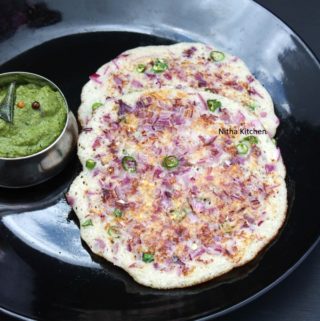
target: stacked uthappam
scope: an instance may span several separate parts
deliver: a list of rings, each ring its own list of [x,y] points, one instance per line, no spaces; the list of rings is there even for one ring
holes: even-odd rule
[[[278,122],[273,110],[272,100],[267,92],[239,59],[204,45],[191,43],[168,46],[137,48],[124,53],[98,70],[83,90],[79,118],[83,126],[78,145],[78,154],[84,169],[73,183],[67,197],[80,221],[82,239],[88,244],[92,251],[125,270],[139,283],[156,288],[173,288],[189,286],[212,279],[250,261],[275,237],[285,220],[287,203],[285,170],[279,150],[272,141]]]

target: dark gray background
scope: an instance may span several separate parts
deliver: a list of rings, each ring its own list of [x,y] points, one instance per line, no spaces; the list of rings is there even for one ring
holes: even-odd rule
[[[240,309],[224,317],[218,318],[219,321],[306,321],[320,321],[320,246],[318,245],[308,258],[285,280],[262,297]],[[319,59],[320,57],[320,0],[255,0],[275,14],[293,29],[309,46]]]

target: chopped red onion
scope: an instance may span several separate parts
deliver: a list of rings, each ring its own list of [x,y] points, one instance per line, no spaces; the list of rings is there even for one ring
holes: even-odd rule
[[[203,255],[201,254],[205,253],[205,249],[203,248],[201,248],[197,250],[190,253],[191,260],[192,259],[193,259],[197,257]]]
[[[198,94],[198,96],[201,102],[204,109],[207,110],[207,105],[204,99],[201,94]]]
[[[132,107],[125,103],[120,99],[118,100],[119,108],[118,115],[120,116],[126,113],[127,112],[129,112],[133,111],[133,107]]]
[[[207,82],[204,80],[203,75],[199,72],[198,71],[195,75],[195,78],[198,82],[198,87],[205,87],[207,86]]]
[[[158,170],[157,168],[154,172],[154,177],[156,178],[160,178],[160,174],[161,175],[163,171],[162,170],[158,168]]]
[[[255,80],[253,76],[251,75],[249,75],[247,76],[247,80],[250,84],[251,83]]]
[[[249,87],[248,90],[249,95],[256,95],[262,98],[264,97],[253,87]]]
[[[154,74],[146,73],[145,75],[150,79],[155,79],[156,77],[156,75]]]
[[[188,217],[191,223],[196,223],[199,219],[198,218],[194,213],[190,212],[189,214],[188,212]]]
[[[97,137],[94,142],[92,146],[93,149],[94,147],[94,149],[101,146],[100,137]]]
[[[116,60],[118,59],[116,58],[117,59],[113,59],[112,62],[115,66],[118,70],[119,68],[119,67]]]
[[[68,194],[66,194],[66,198],[67,202],[70,206],[73,206],[75,201],[75,199],[71,196]]]
[[[167,72],[162,75],[168,80],[172,80],[172,75],[168,72]]]
[[[255,220],[250,216],[246,214],[245,213],[244,218],[249,224],[254,224]]]
[[[189,58],[191,58],[192,57],[194,53],[197,49],[197,48],[193,46],[183,51],[183,56]]]
[[[142,83],[136,80],[132,80],[131,85],[136,88],[142,88],[143,87]]]
[[[226,109],[223,108],[221,111],[220,115],[220,119],[224,121],[225,123],[229,123],[230,121],[230,116],[226,110]]]
[[[106,75],[109,69],[109,65],[107,65],[103,73],[105,75]]]
[[[236,82],[238,81],[233,80],[229,80],[231,81],[227,81],[223,83],[227,86],[229,86],[238,91],[243,91],[243,87],[238,83]]]
[[[98,239],[95,239],[95,243],[96,247],[98,247],[99,250],[104,250],[106,246],[105,242],[101,239],[100,238],[96,238]]]
[[[241,111],[238,111],[234,119],[236,124],[239,125],[245,121],[245,117]]]
[[[90,80],[91,80],[99,84],[102,84],[102,81],[98,78],[100,78],[100,75],[96,73],[93,74],[89,76]]]
[[[121,86],[122,86],[122,80],[119,76],[115,75],[113,75],[113,79],[116,84],[116,85]]]
[[[265,167],[267,174],[268,174],[275,170],[275,165],[273,164],[266,164]]]

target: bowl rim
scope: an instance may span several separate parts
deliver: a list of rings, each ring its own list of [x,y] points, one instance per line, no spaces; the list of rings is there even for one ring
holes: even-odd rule
[[[69,117],[70,112],[71,112],[67,101],[64,95],[59,86],[49,79],[41,75],[35,73],[23,71],[12,71],[10,72],[0,73],[0,78],[12,75],[21,75],[30,76],[41,79],[48,83],[59,92],[63,99],[65,108],[66,110],[66,116],[64,128],[62,130],[60,134],[53,142],[43,149],[35,153],[29,155],[16,157],[4,157],[0,156],[0,160],[7,161],[14,161],[32,158],[33,157],[38,156],[45,153],[53,147],[62,137],[66,131],[66,130],[68,126],[70,115]]]

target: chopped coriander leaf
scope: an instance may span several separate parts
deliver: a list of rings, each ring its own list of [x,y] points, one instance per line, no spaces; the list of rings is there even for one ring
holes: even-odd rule
[[[170,211],[170,216],[172,219],[173,220],[177,222],[181,222],[186,216],[187,215],[187,211],[184,209],[182,210],[174,210]]]
[[[93,111],[102,106],[103,104],[99,102],[96,102],[92,104],[92,109]]]
[[[92,220],[90,219],[88,219],[82,223],[81,226],[84,227],[93,226]]]
[[[246,104],[249,109],[253,111],[257,110],[256,109],[257,107],[258,109],[259,105],[258,103],[254,101],[250,101],[250,102]]]
[[[120,218],[118,217],[122,217],[123,213],[121,210],[116,208],[116,210],[115,208],[113,212],[114,216]]]
[[[120,234],[118,229],[116,227],[110,226],[107,231],[108,235],[112,238],[120,238]]]
[[[143,253],[142,256],[142,260],[146,263],[150,263],[154,261],[154,254],[148,253]]]

